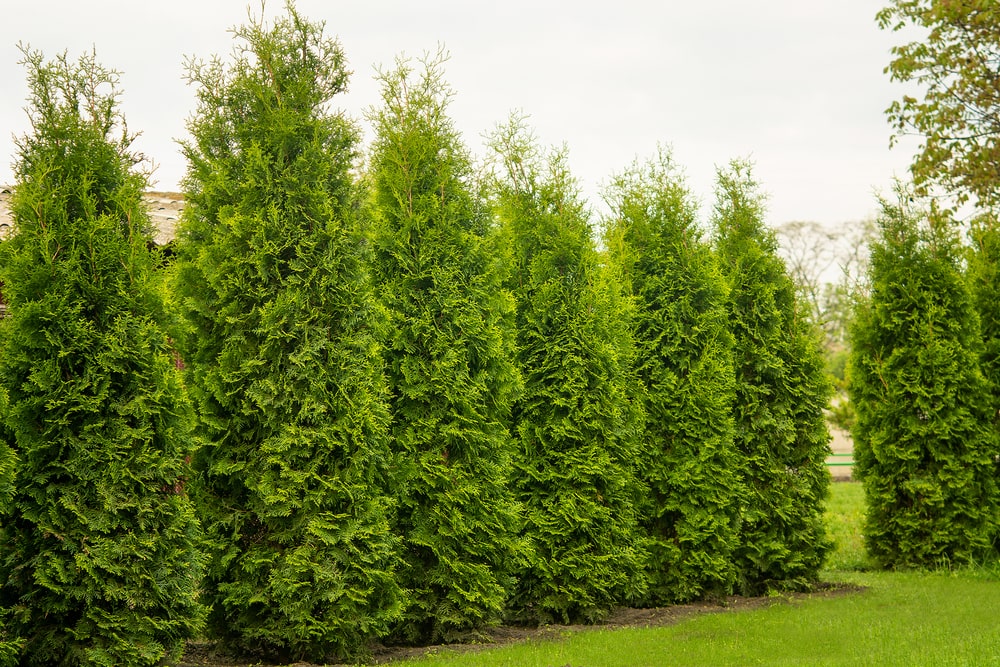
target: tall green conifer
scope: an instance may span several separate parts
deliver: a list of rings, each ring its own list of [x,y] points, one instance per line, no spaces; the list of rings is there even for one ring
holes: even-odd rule
[[[969,251],[967,266],[967,277],[980,323],[980,329],[983,344],[980,355],[980,367],[988,386],[991,398],[990,412],[995,432],[1000,439],[1000,223],[993,214],[983,214],[973,222],[971,233],[972,245]],[[1000,485],[1000,457],[996,457],[997,479]],[[1000,535],[998,535],[997,548],[1000,549]]]
[[[829,439],[823,412],[832,389],[825,375],[819,335],[809,317],[807,307],[796,302],[796,290],[777,252],[776,236],[764,224],[764,199],[746,163],[734,162],[729,169],[719,171],[714,215],[717,251],[730,288],[729,319],[733,333],[736,382],[734,443],[743,460],[746,497],[741,526],[741,543],[737,551],[738,589],[755,595],[771,588],[800,588],[815,580],[830,545],[824,526],[822,505],[831,479],[824,465]]]
[[[972,243],[967,256],[967,276],[979,322],[983,345],[980,358],[982,372],[988,384],[992,399],[990,411],[996,426],[1000,427],[1000,225],[993,215],[982,215],[973,222],[971,233]]]
[[[16,233],[0,245],[0,278],[9,310],[0,324],[0,431],[12,439],[18,458],[12,505],[0,524],[0,606],[9,609],[8,628],[25,639],[22,665],[151,665],[178,658],[183,641],[198,631],[204,612],[196,600],[201,567],[196,519],[185,487],[193,444],[190,409],[161,320],[163,307],[152,277],[157,259],[147,248],[151,226],[141,197],[148,178],[134,167],[139,161],[119,110],[118,74],[100,66],[91,52],[75,63],[62,56],[47,62],[39,52],[23,49],[31,94],[28,110],[32,131],[18,141],[17,180],[10,204]]]
[[[352,211],[357,195],[350,171],[358,140],[356,128],[326,106],[346,85],[347,73],[340,44],[324,35],[324,25],[307,21],[291,5],[270,27],[255,19],[234,31],[237,43],[230,62],[189,63],[189,79],[198,86],[199,107],[188,125],[193,138],[183,146],[190,163],[184,186],[187,203],[178,238],[176,288],[189,328],[180,338],[207,443],[196,459],[198,500],[213,551],[204,587],[211,634],[235,651],[264,653],[287,659],[344,657],[356,654],[398,619],[401,595],[395,575],[399,542],[390,534],[388,403],[377,333],[383,323],[374,298],[364,237],[358,234]]]
[[[0,517],[4,517],[8,511],[9,506],[14,494],[14,482],[17,458],[12,446],[14,438],[11,432],[5,425],[2,419],[0,419]],[[8,407],[7,393],[1,384],[0,386],[0,415],[5,414]],[[0,318],[0,327],[2,327],[2,318]],[[0,336],[2,336],[2,329],[0,329]]]
[[[371,114],[376,132],[371,168],[378,262],[382,294],[393,322],[386,353],[394,393],[393,435],[403,482],[398,527],[405,541],[406,566],[404,584],[413,594],[399,635],[406,640],[449,640],[499,621],[519,559],[519,512],[508,487],[512,441],[508,428],[511,405],[521,387],[514,359],[514,304],[502,283],[501,257],[495,252],[489,215],[473,181],[469,157],[446,111],[451,92],[442,78],[442,59],[438,57],[415,74],[405,60],[381,75],[383,105]]]
[[[514,487],[525,508],[525,534],[535,545],[530,567],[521,573],[511,611],[516,618],[541,622],[597,621],[616,605],[638,598],[645,586],[642,571],[645,555],[637,530],[637,501],[643,496],[636,475],[641,408],[633,403],[629,392],[631,356],[630,306],[607,267],[601,264],[579,187],[568,170],[566,150],[543,155],[521,122],[515,119],[495,133],[493,141],[502,171],[496,183],[498,213],[513,250],[509,284],[517,303],[518,359],[526,390],[515,409],[514,427],[521,443],[514,465]]]
[[[611,210],[605,241],[637,303],[635,335],[637,353],[636,366],[647,413],[643,452],[638,465],[650,492],[642,513],[642,524],[651,539],[647,575],[651,583],[647,603],[658,605],[729,593],[737,576],[732,557],[738,542],[739,513],[743,498],[739,469],[742,461],[733,444],[733,406],[735,398],[732,340],[728,325],[727,303],[728,291],[713,251],[703,239],[696,223],[696,205],[668,153],[661,150],[656,159],[633,167],[613,180],[606,194]]]
[[[16,456],[10,444],[14,439],[6,428],[0,416],[0,526],[9,520],[8,515],[10,502],[14,494],[14,481],[16,461]],[[11,610],[6,609],[0,601],[0,667],[5,667],[16,664],[21,650],[21,643],[12,631],[8,631],[6,619]],[[6,391],[0,385],[0,415],[6,414],[7,400]],[[0,339],[4,335],[0,331]]]
[[[865,487],[867,506],[864,534],[868,552],[884,567],[938,566],[973,562],[991,552],[999,520],[995,458],[998,452],[989,388],[980,370],[982,343],[973,299],[961,272],[961,251],[952,222],[935,211],[914,211],[908,204],[883,203],[878,238],[870,245],[869,296],[857,304],[853,326],[848,389],[857,414],[854,430],[856,470]]]

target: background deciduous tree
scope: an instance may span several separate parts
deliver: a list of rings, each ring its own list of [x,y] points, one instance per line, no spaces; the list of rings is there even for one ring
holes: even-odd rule
[[[825,311],[825,299],[828,295],[825,288],[838,264],[840,257],[840,234],[836,231],[830,230],[815,222],[801,221],[793,221],[781,225],[776,229],[781,255],[785,262],[789,274],[799,292],[799,301],[812,308],[811,316],[817,324],[823,324]]]
[[[893,80],[916,85],[920,92],[917,96],[905,94],[888,108],[887,112],[897,137],[915,133],[921,141],[911,167],[917,194],[944,194],[959,204],[969,202],[982,209],[995,209],[1000,203],[1000,22],[1000,6],[992,0],[893,0],[876,16],[880,28],[915,36],[914,40],[892,48],[893,58],[886,70]]]

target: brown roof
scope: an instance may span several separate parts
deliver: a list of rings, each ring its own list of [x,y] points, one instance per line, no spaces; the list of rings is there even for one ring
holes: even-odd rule
[[[144,196],[144,200],[149,210],[151,220],[156,230],[155,238],[156,244],[163,245],[172,240],[175,234],[175,227],[184,206],[184,200],[182,194],[170,192],[147,192]],[[0,186],[0,239],[4,238],[11,229],[12,221],[8,203],[12,188],[8,186]]]

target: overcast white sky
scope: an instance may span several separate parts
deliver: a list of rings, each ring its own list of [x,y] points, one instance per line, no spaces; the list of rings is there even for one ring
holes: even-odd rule
[[[328,32],[339,37],[354,74],[340,105],[356,118],[379,98],[373,67],[391,63],[399,53],[417,56],[442,44],[452,53],[446,74],[457,94],[451,112],[471,149],[481,154],[481,135],[516,109],[524,111],[544,144],[569,144],[572,167],[596,206],[599,185],[637,157],[651,156],[658,142],[671,145],[706,213],[711,207],[715,168],[735,157],[750,157],[769,198],[771,224],[807,219],[833,226],[867,217],[876,211],[875,191],[888,191],[894,176],[905,177],[913,144],[888,149],[890,129],[882,112],[901,91],[882,72],[897,37],[879,31],[873,19],[883,0],[705,0],[701,2],[613,0],[475,2],[471,0],[299,0],[296,7],[309,18],[326,20]],[[186,136],[185,120],[194,107],[194,91],[183,82],[183,56],[228,55],[233,44],[229,28],[246,20],[246,0],[175,0],[166,3],[129,0],[4,0],[0,20],[0,183],[12,181],[13,135],[27,131],[25,78],[16,44],[21,40],[51,56],[68,49],[73,58],[95,45],[100,62],[123,72],[123,109],[131,129],[143,132],[137,147],[158,162],[157,189],[174,190],[186,167],[174,140]],[[267,16],[283,11],[283,1],[268,0]]]

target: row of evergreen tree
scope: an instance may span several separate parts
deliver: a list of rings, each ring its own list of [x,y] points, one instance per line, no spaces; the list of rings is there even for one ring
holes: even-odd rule
[[[710,240],[699,228],[696,203],[666,150],[615,175],[605,192],[609,208],[598,244],[564,149],[543,150],[517,117],[493,132],[487,163],[478,169],[450,119],[441,57],[381,71],[382,101],[368,116],[376,136],[362,165],[359,128],[328,106],[348,81],[341,47],[290,5],[272,25],[255,20],[237,30],[231,59],[188,62],[199,103],[188,123],[186,205],[172,260],[149,248],[149,220],[140,198],[148,183],[118,109],[117,76],[88,55],[76,62],[24,50],[31,89],[31,133],[20,140],[11,207],[17,234],[0,245],[0,280],[9,315],[0,322],[0,612],[0,656],[16,664],[158,664],[204,628],[230,650],[291,659],[355,656],[374,640],[421,642],[458,639],[505,619],[533,623],[598,620],[617,604],[659,605],[727,594],[803,587],[814,581],[829,546],[822,523],[827,437],[822,411],[829,395],[817,336],[776,253],[775,236],[764,226],[764,199],[745,163],[720,170]]]

